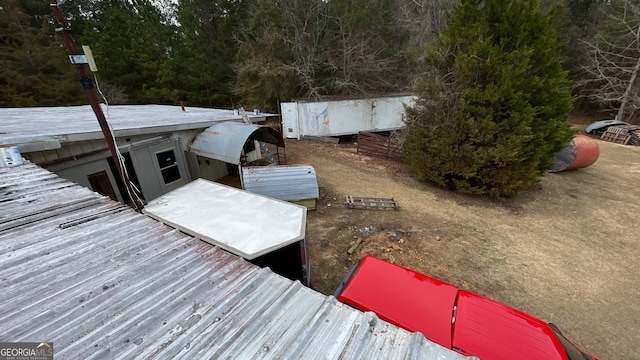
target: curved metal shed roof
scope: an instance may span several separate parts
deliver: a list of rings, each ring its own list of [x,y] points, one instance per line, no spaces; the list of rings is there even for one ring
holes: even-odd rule
[[[284,139],[278,131],[270,127],[236,122],[222,122],[211,126],[201,133],[197,135],[190,147],[190,151],[201,156],[222,161],[233,164],[239,164],[243,147],[247,139],[251,139],[273,144],[275,144],[280,147],[285,147]]]
[[[277,199],[289,201],[316,199],[319,197],[319,190],[315,170],[311,165],[277,165],[273,166],[242,167],[244,187],[247,191]]]

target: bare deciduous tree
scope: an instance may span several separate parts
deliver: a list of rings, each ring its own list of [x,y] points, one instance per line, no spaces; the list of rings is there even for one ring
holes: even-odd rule
[[[315,1],[307,2],[295,0],[281,3],[287,5],[282,7],[285,17],[285,31],[281,34],[284,44],[288,46],[293,56],[293,61],[284,66],[298,78],[305,97],[317,99],[326,91],[323,84],[318,81],[318,74],[326,62],[328,41],[327,36],[326,7],[324,3]]]
[[[406,76],[409,69],[402,66],[404,59],[393,46],[392,41],[385,37],[384,31],[380,31],[380,26],[389,26],[390,24],[379,24],[379,26],[362,26],[362,24],[354,24],[348,13],[333,13],[330,19],[335,30],[331,42],[332,46],[327,49],[331,55],[328,59],[327,68],[333,70],[336,75],[328,78],[328,87],[335,93],[352,95],[378,91],[399,90],[398,79]]]
[[[640,8],[629,1],[625,1],[621,13],[617,15],[610,15],[607,26],[596,34],[594,41],[585,43],[588,49],[589,63],[583,67],[587,76],[581,80],[576,82],[574,86],[581,88],[584,96],[599,104],[617,112],[616,119],[626,121],[633,119],[634,114],[640,107],[640,85],[638,77],[640,70]]]
[[[398,25],[402,28],[409,32],[411,38],[414,46],[421,47],[433,41],[440,31],[445,28],[448,13],[455,5],[459,3],[459,0],[398,0],[396,3],[396,14]]]
[[[409,91],[416,76],[415,57],[421,56],[423,45],[432,40],[446,22],[446,12],[459,0],[283,0],[276,2],[262,0],[249,4],[249,17],[238,39],[240,43],[238,74],[235,92],[244,98],[255,98],[265,94],[274,94],[273,88],[283,89],[276,93],[316,100],[330,95],[364,95],[377,93]],[[289,81],[282,83],[283,73]]]

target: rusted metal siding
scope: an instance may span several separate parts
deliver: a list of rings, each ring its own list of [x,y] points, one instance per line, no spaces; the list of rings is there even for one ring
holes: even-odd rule
[[[292,201],[315,199],[319,198],[319,191],[315,169],[309,165],[291,165],[289,166],[269,166],[245,167],[242,169],[243,175],[243,181],[245,190],[258,194],[281,200]]]
[[[396,139],[391,136],[387,136],[366,132],[361,132],[358,134],[357,149],[357,153],[369,156],[382,158],[402,162],[403,158],[401,149]]]
[[[191,237],[31,164],[0,169],[0,257],[0,340],[5,341],[52,341],[56,359],[150,359],[252,358],[269,359],[359,359],[363,358],[396,359],[460,359],[464,357],[378,319],[372,313],[362,313],[290,280],[255,266],[216,247]]]
[[[591,165],[596,162],[599,157],[600,151],[596,140],[584,135],[575,135],[571,142],[565,145],[562,151],[559,152],[554,159],[553,166],[550,172],[558,172],[568,170],[573,170],[590,166]]]

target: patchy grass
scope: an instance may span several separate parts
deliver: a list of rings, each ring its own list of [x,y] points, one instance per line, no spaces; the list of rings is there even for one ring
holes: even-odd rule
[[[534,189],[517,198],[504,201],[456,194],[415,180],[410,169],[405,165],[358,155],[354,145],[292,140],[287,142],[287,156],[289,164],[310,164],[316,169],[321,195],[316,210],[308,213],[307,232],[314,288],[330,295],[350,267],[367,253],[442,279],[463,288],[480,293],[557,324],[578,344],[602,359],[633,359],[640,353],[640,301],[640,278],[636,275],[640,269],[640,231],[637,225],[640,212],[640,148],[600,142],[601,156],[594,165],[580,170],[546,175]],[[400,204],[400,211],[348,210],[344,205],[345,195],[394,198]],[[346,251],[358,237],[364,240],[350,257]]]

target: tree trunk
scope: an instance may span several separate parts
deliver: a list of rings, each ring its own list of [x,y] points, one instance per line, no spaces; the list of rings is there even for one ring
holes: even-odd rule
[[[628,83],[622,98],[621,104],[616,117],[617,120],[624,121],[624,112],[627,104],[631,95],[633,88],[637,75],[640,70],[640,56],[636,61],[631,77]],[[635,34],[636,36],[636,46],[640,46],[640,24]]]

